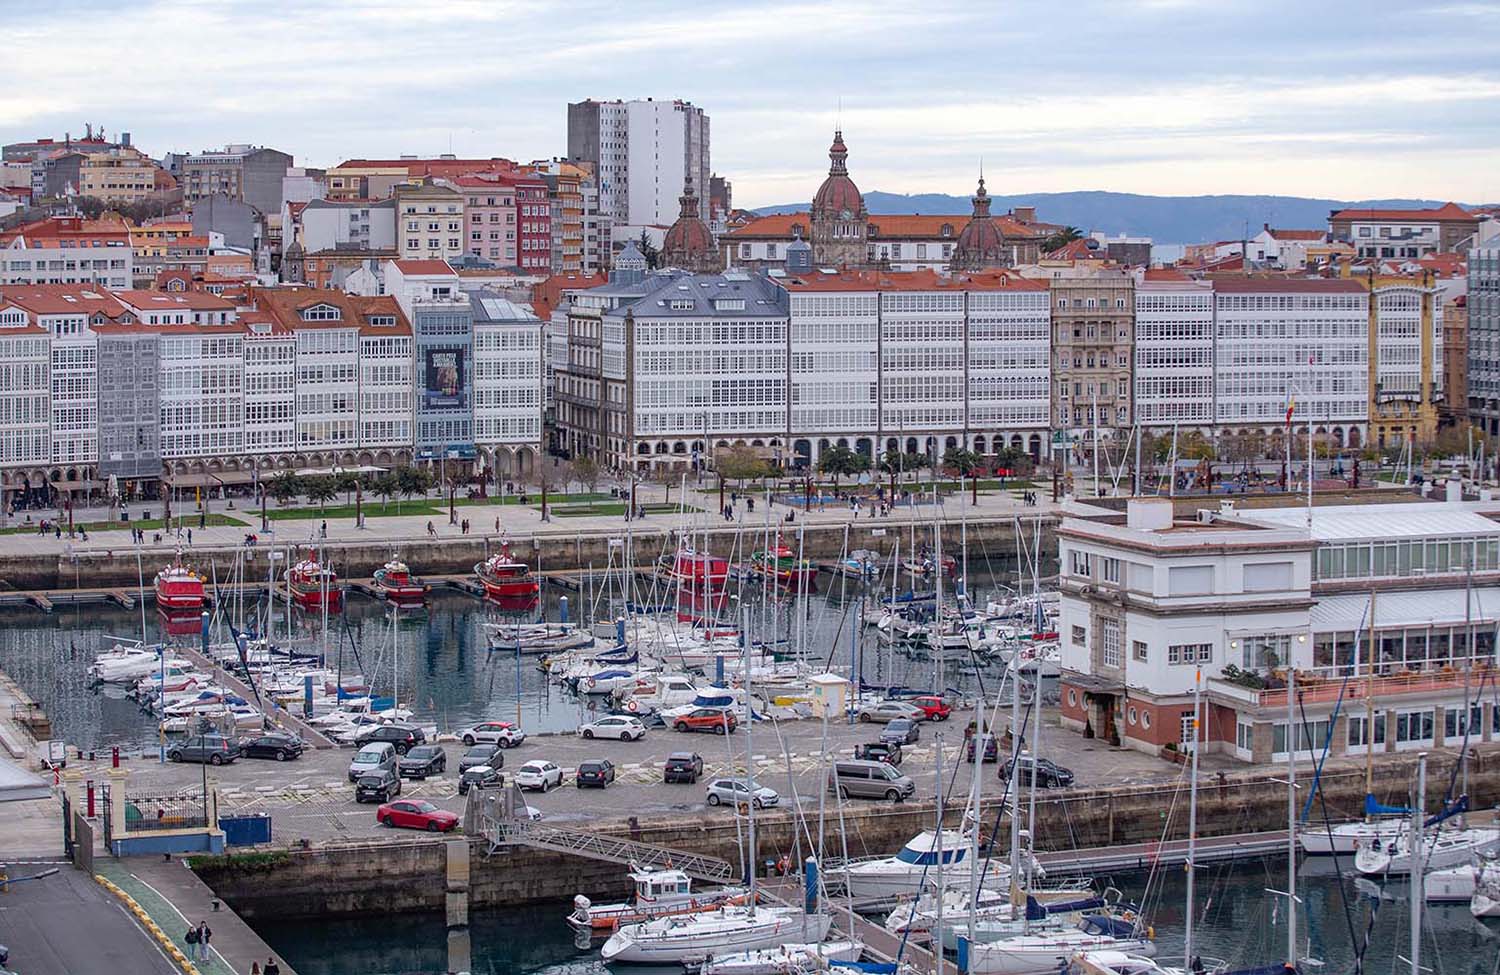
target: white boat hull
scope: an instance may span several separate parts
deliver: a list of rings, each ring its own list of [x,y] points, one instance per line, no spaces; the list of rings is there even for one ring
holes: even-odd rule
[[[1339,824],[1330,828],[1314,825],[1298,830],[1298,839],[1305,854],[1312,856],[1353,856],[1361,846],[1367,847],[1378,838],[1384,844],[1392,841],[1403,832],[1406,822],[1394,820],[1379,820],[1372,822],[1363,821]]]
[[[656,964],[676,964],[714,954],[741,952],[772,948],[784,943],[815,943],[825,938],[833,920],[827,915],[806,915],[798,908],[762,908],[752,914],[748,908],[730,908],[717,912],[706,912],[627,926],[613,934],[600,951],[605,962]]]
[[[787,943],[773,948],[710,956],[700,967],[700,975],[790,975],[820,968],[820,962],[830,961],[857,962],[863,952],[863,945],[855,940],[809,944]]]
[[[1476,858],[1500,851],[1500,829],[1488,828],[1449,831],[1438,835],[1436,839],[1423,837],[1427,850],[1423,863],[1424,871],[1436,871],[1468,863]],[[1355,856],[1355,866],[1360,873],[1368,875],[1410,874],[1412,866],[1411,852],[1404,834],[1393,841],[1379,846],[1368,845],[1359,849]]]
[[[964,939],[960,940],[960,969],[974,975],[1040,975],[1059,972],[1077,952],[1109,950],[1150,957],[1155,955],[1155,944],[1146,938],[1127,939],[1088,934],[1075,929],[1062,929],[1054,932],[1005,939],[985,944],[973,944]]]

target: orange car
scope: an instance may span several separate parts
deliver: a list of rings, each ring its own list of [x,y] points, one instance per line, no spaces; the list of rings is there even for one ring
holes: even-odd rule
[[[732,712],[710,708],[700,708],[673,719],[673,726],[678,732],[699,731],[707,731],[722,735],[733,732],[737,725],[737,720]]]

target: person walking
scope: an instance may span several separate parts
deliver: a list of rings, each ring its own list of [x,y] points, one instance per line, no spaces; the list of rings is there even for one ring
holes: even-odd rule
[[[281,975],[281,970],[273,958],[269,958],[263,970],[263,975]]]
[[[199,937],[198,944],[199,960],[205,962],[209,961],[210,955],[210,947],[212,936],[212,932],[206,921],[201,921],[198,930]]]
[[[320,537],[326,540],[327,536],[327,523],[325,519],[320,525]]]

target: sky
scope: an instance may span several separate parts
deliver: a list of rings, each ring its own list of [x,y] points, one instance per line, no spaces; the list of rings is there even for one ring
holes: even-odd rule
[[[1500,1],[1192,0],[909,1],[769,0],[754,4],[500,0],[315,1],[53,0],[6,19],[0,143],[81,131],[87,121],[131,135],[152,156],[237,143],[269,144],[319,168],[350,158],[444,153],[529,160],[566,154],[566,103],[587,98],[682,98],[704,108],[711,118],[712,168],[732,180],[735,205],[749,207],[808,200],[824,176],[832,130],[842,124],[854,179],[864,191],[970,193],[981,164],[992,194],[1101,190],[1167,195],[1254,193],[1354,199],[1406,197],[1500,202]]]

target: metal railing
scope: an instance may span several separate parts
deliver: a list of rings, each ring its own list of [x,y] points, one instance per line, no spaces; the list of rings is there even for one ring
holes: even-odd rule
[[[197,791],[127,793],[125,800],[125,832],[146,832],[158,830],[208,828],[208,808],[205,794]]]

